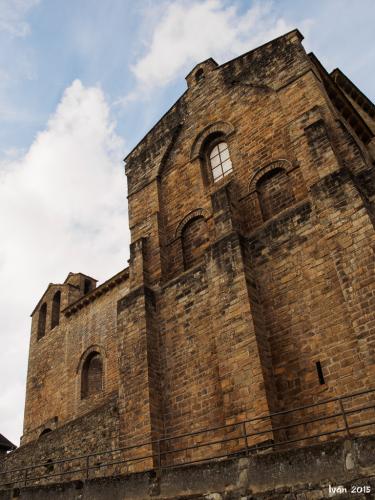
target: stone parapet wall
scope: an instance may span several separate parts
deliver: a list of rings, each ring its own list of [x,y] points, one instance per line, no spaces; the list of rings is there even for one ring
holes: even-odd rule
[[[190,499],[211,500],[320,500],[336,497],[342,499],[355,498],[359,500],[374,498],[375,494],[375,437],[371,436],[352,440],[340,440],[315,446],[293,450],[256,454],[247,457],[213,462],[176,469],[138,473],[122,476],[75,481],[69,483],[30,487],[17,490],[0,491],[0,500],[7,500],[15,496],[25,500],[78,500],[144,500],[148,499],[163,500],[186,500]]]

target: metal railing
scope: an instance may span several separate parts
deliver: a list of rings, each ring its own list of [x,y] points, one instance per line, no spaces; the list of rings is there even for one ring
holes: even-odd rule
[[[343,435],[349,437],[375,433],[375,389],[363,391],[249,419],[178,435],[164,437],[154,441],[149,441],[128,446],[56,460],[50,460],[25,467],[0,471],[0,487],[13,488],[36,484],[50,484],[51,480],[80,480],[109,475],[121,474],[154,469],[158,471],[237,456],[246,456],[268,450],[285,449],[342,437]],[[286,419],[290,420],[290,415],[298,412],[308,415],[307,419],[299,420],[285,424]],[[267,428],[259,429],[263,424]],[[207,440],[207,434],[213,436]],[[103,461],[104,456],[110,457]]]

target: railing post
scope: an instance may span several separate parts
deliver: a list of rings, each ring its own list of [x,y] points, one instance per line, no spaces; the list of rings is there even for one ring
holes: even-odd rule
[[[350,432],[348,423],[347,418],[342,400],[343,399],[339,398],[339,402],[340,408],[345,425],[346,430],[348,437],[351,437],[351,433]]]
[[[247,457],[249,454],[248,442],[246,428],[246,422],[242,422],[242,432],[245,444],[246,452]]]
[[[86,457],[86,481],[89,477],[89,460],[90,456],[88,454]]]
[[[158,469],[160,473],[161,470],[161,448],[160,439],[157,440],[158,454]]]

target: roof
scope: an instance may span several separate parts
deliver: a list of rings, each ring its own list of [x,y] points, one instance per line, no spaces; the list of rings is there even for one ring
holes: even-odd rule
[[[371,100],[350,80],[347,75],[342,72],[339,68],[335,68],[330,74],[333,79],[342,89],[348,93],[353,95],[356,101],[372,118],[375,114],[375,107]]]
[[[8,451],[8,450],[12,450],[16,449],[16,446],[13,444],[6,438],[1,434],[0,435],[0,449]]]
[[[70,276],[76,275],[80,275],[84,277],[84,278],[88,278],[97,283],[98,280],[80,272],[76,273],[69,272],[68,276],[67,277],[63,283],[50,283],[34,308],[30,316],[32,317],[39,306],[42,302],[46,294],[49,290],[50,288],[54,286],[58,286],[67,285],[71,287],[75,287],[75,286],[67,282]]]
[[[259,50],[283,38],[286,38],[293,34],[295,35],[302,41],[304,37],[298,29],[294,29],[269,41],[261,45],[222,64],[216,66],[216,70],[224,67],[227,65],[232,63],[238,59],[245,57],[252,53],[254,53]],[[128,154],[125,156],[124,161],[126,163],[139,146],[156,128],[173,109],[176,105],[177,106],[182,99],[188,91],[187,88],[183,93],[161,117],[149,130],[140,141],[138,141]],[[217,64],[215,60],[211,57],[203,61],[197,63],[188,74],[187,78],[197,66],[206,62],[212,62]]]
[[[347,121],[364,143],[364,144],[368,144],[374,136],[373,132],[354,106],[352,106],[348,98],[340,87],[336,82],[336,78],[333,78],[327,71],[313,53],[309,53],[308,55],[319,72],[328,95],[333,104]],[[344,74],[340,71],[340,75],[344,76]],[[335,74],[339,71],[336,69]]]
[[[84,277],[84,278],[88,278],[96,282],[99,281],[94,278],[88,275],[81,272],[76,273],[70,272],[69,273],[67,277],[64,282],[64,284],[66,284],[68,280],[71,276],[78,275],[80,275]]]
[[[65,316],[69,316],[73,313],[85,306],[108,291],[127,279],[128,279],[129,275],[129,267],[127,267],[101,284],[101,285],[96,288],[92,290],[82,297],[81,297],[74,302],[70,304],[62,311]]]

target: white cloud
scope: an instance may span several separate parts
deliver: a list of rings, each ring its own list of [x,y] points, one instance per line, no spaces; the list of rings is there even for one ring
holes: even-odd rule
[[[0,32],[2,31],[16,37],[22,37],[28,35],[30,31],[30,28],[27,22],[23,19],[30,9],[38,4],[40,0],[0,0]]]
[[[122,100],[123,104],[144,95],[148,95],[152,89],[168,84],[184,72],[188,72],[195,64],[209,57],[217,58],[218,62],[223,62],[287,32],[295,27],[290,24],[284,18],[275,16],[272,7],[272,2],[263,2],[255,3],[245,12],[240,13],[236,5],[228,5],[222,0],[210,0],[187,2],[179,0],[162,4],[159,9],[159,20],[154,26],[150,27],[151,34],[146,44],[146,52],[131,68],[136,78],[137,88]],[[301,23],[306,27],[309,21]]]
[[[126,266],[129,241],[127,232],[126,187],[121,158],[124,146],[114,130],[115,125],[111,119],[108,105],[101,90],[96,87],[85,88],[77,79],[65,92],[55,112],[44,131],[40,132],[24,157],[0,163],[0,232],[2,236],[0,250],[0,296],[1,310],[0,325],[2,352],[0,367],[0,380],[6,381],[0,393],[1,432],[15,442],[21,433],[25,384],[25,372],[30,326],[29,314],[50,282],[62,282],[69,271],[86,273],[103,281]]]

